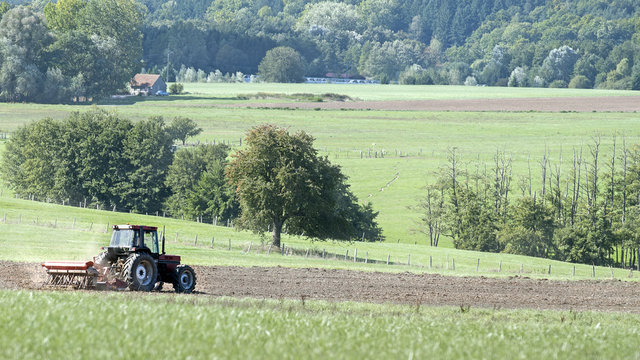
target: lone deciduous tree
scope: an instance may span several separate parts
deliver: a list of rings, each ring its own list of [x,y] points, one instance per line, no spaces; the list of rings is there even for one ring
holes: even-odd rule
[[[257,231],[272,230],[272,245],[280,246],[281,233],[285,224],[289,233],[302,235],[322,239],[326,238],[375,241],[382,239],[381,232],[374,220],[377,214],[368,206],[361,206],[345,184],[346,177],[342,174],[339,167],[331,164],[326,157],[319,157],[313,146],[313,137],[301,131],[291,135],[287,130],[271,125],[263,125],[250,130],[245,141],[247,145],[246,149],[238,151],[227,169],[227,177],[236,190],[242,213],[236,224],[241,227]]]
[[[303,60],[299,53],[290,47],[277,47],[268,51],[258,67],[258,72],[262,79],[267,82],[290,83],[304,82],[305,65]]]
[[[196,136],[202,132],[202,128],[198,127],[196,122],[189,118],[177,117],[173,119],[168,128],[169,132],[173,138],[181,141],[184,146],[188,137]]]

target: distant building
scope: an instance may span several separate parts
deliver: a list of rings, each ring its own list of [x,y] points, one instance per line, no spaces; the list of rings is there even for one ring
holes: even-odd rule
[[[163,80],[160,75],[148,74],[136,74],[130,83],[130,93],[133,95],[155,95],[159,92],[166,93],[167,89],[167,85]]]

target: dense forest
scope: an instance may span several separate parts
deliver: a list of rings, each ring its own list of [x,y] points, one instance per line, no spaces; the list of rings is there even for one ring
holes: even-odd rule
[[[640,89],[640,64],[636,64],[639,52],[640,3],[629,0],[411,0],[357,0],[335,1],[298,0],[117,0],[104,1],[62,0],[55,3],[45,0],[28,2],[34,13],[43,13],[42,23],[49,31],[39,44],[45,53],[54,56],[74,45],[109,54],[105,47],[128,48],[126,55],[131,57],[120,63],[101,61],[127,73],[143,71],[165,74],[170,80],[193,81],[219,81],[227,74],[237,80],[240,74],[256,74],[267,51],[282,46],[294,49],[304,61],[307,76],[338,76],[361,77],[408,84],[447,84],[632,89]],[[63,65],[45,57],[34,61],[43,77],[56,69],[69,78],[58,81],[66,82],[70,92],[78,92],[78,69],[64,69]],[[96,3],[115,4],[126,11],[125,15],[112,18],[102,16],[94,27],[91,12]],[[14,0],[0,4],[0,15],[19,2]],[[0,61],[6,62],[10,49],[5,45],[0,53]],[[100,68],[81,75],[100,78]],[[57,21],[54,9],[69,20]],[[60,74],[50,73],[49,77],[60,79]],[[183,76],[189,70],[198,76]],[[104,30],[111,25],[112,34]]]

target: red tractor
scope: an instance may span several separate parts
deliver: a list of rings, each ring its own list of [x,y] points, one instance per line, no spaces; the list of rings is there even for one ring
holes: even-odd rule
[[[180,264],[180,256],[166,254],[164,248],[165,243],[163,235],[162,242],[162,251],[160,251],[157,227],[136,225],[114,225],[110,245],[104,251],[94,258],[94,262],[47,262],[43,264],[49,275],[47,285],[58,286],[72,286],[76,288],[111,289],[129,289],[139,291],[161,290],[164,283],[172,283],[175,291],[181,293],[190,293],[194,290],[196,283],[196,274],[190,266]]]

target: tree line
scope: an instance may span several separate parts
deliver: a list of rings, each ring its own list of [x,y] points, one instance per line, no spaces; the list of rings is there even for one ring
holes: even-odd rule
[[[64,103],[108,96],[124,90],[134,74],[139,71],[142,52],[142,31],[144,6],[134,0],[64,0],[56,2],[40,1],[27,6],[20,5],[12,8],[6,1],[0,4],[0,100],[15,102],[33,102]]]
[[[601,265],[640,266],[640,165],[640,146],[627,144],[625,138],[613,137],[611,147],[604,152],[601,136],[596,135],[588,146],[573,149],[568,158],[559,153],[555,162],[547,151],[540,159],[528,161],[528,173],[517,177],[512,174],[512,156],[497,150],[492,164],[475,163],[463,164],[457,149],[449,149],[447,164],[438,173],[435,180],[428,185],[420,203],[421,227],[430,239],[432,246],[437,246],[441,235],[450,236],[456,248],[492,252],[502,252],[548,258],[564,261]]]
[[[241,228],[272,232],[274,246],[279,246],[281,232],[319,239],[378,241],[383,239],[371,204],[360,204],[350,190],[345,177],[338,166],[330,164],[328,158],[318,156],[313,146],[313,137],[303,132],[291,134],[285,129],[265,125],[251,130],[246,137],[246,148],[230,155],[231,149],[223,144],[180,147],[173,145],[176,139],[184,144],[186,137],[197,135],[201,130],[192,119],[177,117],[167,124],[162,117],[154,117],[134,123],[104,110],[95,109],[87,112],[75,112],[63,120],[43,119],[17,129],[6,144],[0,167],[1,177],[18,196],[58,202],[140,213],[163,212],[174,217],[225,224],[231,222]]]
[[[296,50],[306,62],[305,73],[310,76],[340,75],[359,76],[409,84],[449,84],[556,87],[639,89],[640,66],[636,66],[639,49],[636,33],[639,26],[640,4],[630,0],[612,2],[585,0],[568,1],[548,0],[465,0],[461,1],[439,0],[347,0],[343,1],[277,0],[192,0],[179,2],[156,0],[146,0],[147,15],[144,27],[144,60],[149,71],[173,73],[183,65],[208,72],[236,73],[255,74],[267,51],[283,45]]]
[[[572,1],[546,0],[411,0],[354,0],[334,1],[300,0],[186,0],[182,1],[154,0],[36,0],[17,7],[6,1],[0,3],[0,98],[5,101],[67,102],[71,99],[104,97],[126,89],[127,83],[136,72],[162,73],[169,82],[185,76],[186,69],[198,70],[213,81],[226,81],[234,76],[224,74],[258,74],[261,63],[270,50],[283,47],[296,52],[293,61],[301,60],[302,69],[295,67],[294,76],[270,77],[271,81],[300,81],[299,72],[313,77],[340,76],[375,78],[384,83],[394,81],[405,84],[444,84],[629,89],[640,89],[639,37],[635,36],[640,25],[640,4],[633,1],[578,0]]]

